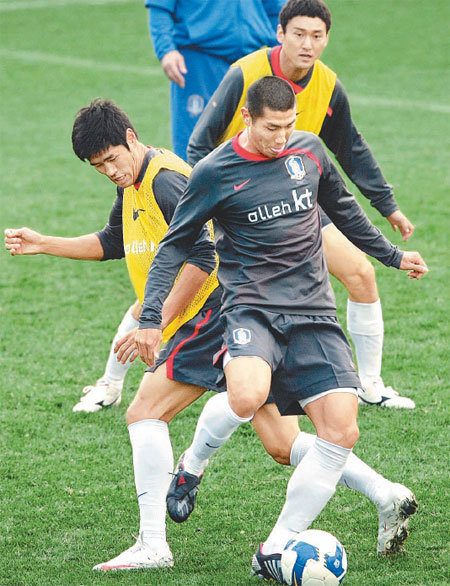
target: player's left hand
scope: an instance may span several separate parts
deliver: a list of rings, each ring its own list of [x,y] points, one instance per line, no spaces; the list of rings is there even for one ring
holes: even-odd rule
[[[410,271],[407,276],[410,278],[420,279],[428,272],[428,268],[425,262],[419,253],[415,251],[405,251],[402,258],[399,269]]]
[[[135,340],[139,354],[143,362],[149,366],[154,366],[155,362],[159,355],[158,351],[162,340],[162,332],[160,329],[152,328],[147,328],[145,329],[139,329],[136,331]]]
[[[117,341],[114,347],[114,351],[117,355],[116,358],[119,363],[125,364],[129,358],[130,363],[134,361],[139,355],[135,338],[136,333],[139,328],[134,328],[127,333],[127,334]]]
[[[411,237],[413,233],[415,228],[413,224],[409,220],[400,210],[397,210],[388,216],[386,218],[391,225],[394,231],[400,230],[402,237],[403,241],[407,241]]]

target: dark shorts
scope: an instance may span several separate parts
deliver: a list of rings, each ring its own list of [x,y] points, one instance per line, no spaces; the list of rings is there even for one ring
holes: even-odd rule
[[[190,320],[181,326],[168,342],[161,348],[159,357],[154,367],[147,368],[146,372],[154,372],[161,364],[166,363],[166,375],[168,379],[180,382],[192,384],[216,391],[220,390],[216,383],[218,376],[217,370],[213,364],[213,356],[220,350],[223,340],[223,328],[220,321],[220,304],[212,307],[204,307]]]
[[[285,315],[248,307],[241,306],[221,316],[224,327],[224,345],[216,358],[216,363],[221,363],[220,358],[227,350],[231,357],[244,356],[259,356],[270,365],[272,372],[271,392],[282,415],[292,415],[305,413],[297,402],[334,388],[359,388],[361,384],[355,369],[351,349],[337,318],[330,316]]]
[[[332,221],[322,209],[319,205],[319,209],[321,224],[322,229],[331,224],[332,224]]]

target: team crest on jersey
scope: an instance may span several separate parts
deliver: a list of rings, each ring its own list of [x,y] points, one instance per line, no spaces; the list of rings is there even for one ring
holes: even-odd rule
[[[291,179],[298,180],[302,180],[306,175],[306,171],[301,156],[294,155],[289,156],[285,162],[286,167]]]
[[[233,331],[233,339],[235,343],[243,345],[248,344],[251,340],[251,331],[245,328],[239,328],[234,330]]]

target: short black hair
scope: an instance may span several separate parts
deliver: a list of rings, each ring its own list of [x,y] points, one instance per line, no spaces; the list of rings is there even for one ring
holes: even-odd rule
[[[323,0],[289,0],[282,9],[279,16],[280,24],[282,28],[283,32],[285,32],[287,26],[290,21],[297,16],[304,16],[312,18],[318,17],[326,24],[326,32],[328,33],[331,27],[331,14],[328,7]]]
[[[126,137],[126,131],[130,128],[134,132],[137,138],[137,133],[125,112],[121,109],[111,100],[96,98],[87,106],[80,109],[75,118],[72,133],[72,144],[74,152],[82,161],[87,160],[113,146],[123,145],[129,150]]]
[[[248,90],[246,98],[246,106],[251,117],[255,119],[262,116],[264,108],[266,107],[272,110],[284,112],[295,107],[296,103],[295,93],[289,83],[281,78],[274,76],[265,76],[251,84]]]

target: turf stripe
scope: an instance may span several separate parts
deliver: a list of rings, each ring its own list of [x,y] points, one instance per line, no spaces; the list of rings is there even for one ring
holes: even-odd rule
[[[57,55],[32,51],[19,51],[0,47],[0,57],[23,61],[61,65],[79,68],[94,69],[104,71],[129,72],[135,75],[152,76],[158,75],[163,76],[162,68],[158,66],[153,67],[145,66],[135,66],[116,63],[99,62],[88,59],[80,59],[72,57],[62,57]],[[409,109],[447,114],[450,114],[450,106],[433,102],[426,102],[410,100],[405,100],[373,96],[366,96],[357,94],[349,93],[349,99],[351,104],[374,107],[383,107],[405,109]],[[100,3],[105,0],[79,0],[86,3]],[[111,0],[118,2],[123,2],[123,0]],[[2,9],[0,3],[0,13]]]
[[[34,63],[42,63],[67,66],[70,67],[99,70],[103,71],[122,72],[132,73],[133,75],[154,76],[164,76],[162,68],[158,66],[153,67],[145,66],[136,66],[117,63],[98,62],[90,59],[82,59],[71,57],[65,57],[52,54],[30,51],[17,51],[4,48],[0,48],[0,56],[4,58]]]
[[[131,0],[47,0],[23,1],[17,0],[19,1],[7,2],[0,2],[0,12],[5,12],[22,10],[54,8],[64,7],[71,5],[100,5],[123,4],[131,4]]]

